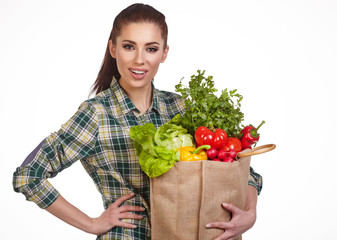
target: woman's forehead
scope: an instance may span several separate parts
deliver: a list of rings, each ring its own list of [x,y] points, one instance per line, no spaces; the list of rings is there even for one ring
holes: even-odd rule
[[[121,30],[120,35],[116,38],[121,41],[126,40],[128,40],[141,43],[144,42],[156,42],[160,43],[163,41],[162,34],[161,30],[158,25],[154,23],[145,22],[142,22],[138,23],[129,23],[123,26]]]

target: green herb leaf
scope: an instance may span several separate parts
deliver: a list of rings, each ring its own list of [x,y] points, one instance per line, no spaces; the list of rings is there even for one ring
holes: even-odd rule
[[[186,99],[185,103],[187,110],[184,115],[182,121],[182,126],[187,129],[193,136],[195,131],[199,126],[204,126],[212,130],[219,128],[224,129],[229,137],[238,137],[243,126],[242,122],[244,118],[244,114],[240,111],[241,103],[243,97],[238,93],[236,89],[228,91],[227,88],[221,91],[219,98],[214,94],[218,91],[215,86],[212,76],[204,77],[205,70],[198,70],[196,75],[191,76],[191,79],[188,84],[188,87],[182,84],[183,79],[175,86],[176,92],[181,94],[182,98]]]

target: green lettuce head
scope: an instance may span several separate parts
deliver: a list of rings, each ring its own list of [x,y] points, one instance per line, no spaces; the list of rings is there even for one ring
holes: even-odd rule
[[[137,155],[139,156],[139,163],[143,171],[150,177],[156,177],[161,175],[169,170],[174,166],[175,162],[179,161],[179,154],[176,154],[180,147],[189,146],[194,146],[193,136],[186,131],[188,130],[180,126],[182,119],[179,113],[174,118],[157,129],[155,127],[152,123],[148,123],[142,126],[135,126],[130,128],[130,138],[134,140],[137,151]]]

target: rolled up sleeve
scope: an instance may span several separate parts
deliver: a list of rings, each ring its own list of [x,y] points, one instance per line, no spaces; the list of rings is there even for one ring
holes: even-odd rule
[[[60,193],[52,186],[48,180],[40,177],[30,176],[35,170],[28,167],[22,167],[17,169],[17,170],[14,174],[14,178],[13,183],[15,191],[23,193],[28,201],[34,202],[41,208],[46,208],[52,204],[56,200]]]
[[[250,169],[250,173],[249,180],[248,184],[256,188],[258,193],[259,196],[260,194],[262,189],[263,183],[263,179],[261,175],[254,171],[254,170],[251,166]]]
[[[68,122],[64,124],[58,132],[53,133],[45,139],[39,150],[37,150],[35,156],[31,156],[31,160],[25,161],[21,166],[17,168],[13,175],[13,185],[14,191],[23,193],[27,200],[34,202],[41,208],[46,208],[52,204],[60,194],[50,183],[47,179],[54,177],[60,172],[71,165],[78,160],[88,157],[94,153],[98,129],[97,119],[94,108],[89,105],[88,103],[84,102],[76,113]]]

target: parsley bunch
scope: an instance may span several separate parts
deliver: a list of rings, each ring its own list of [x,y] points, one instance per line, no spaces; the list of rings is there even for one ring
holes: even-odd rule
[[[218,98],[214,93],[218,91],[214,86],[213,76],[204,77],[205,70],[203,71],[198,70],[196,75],[191,76],[188,87],[182,84],[182,78],[180,81],[175,87],[176,92],[181,94],[182,98],[185,99],[185,103],[187,110],[183,116],[182,125],[185,128],[193,135],[196,129],[201,126],[205,126],[211,130],[218,128],[224,129],[229,137],[238,137],[243,126],[241,122],[244,120],[244,114],[240,111],[242,96],[237,93],[237,89],[228,91],[227,88],[223,90]]]

